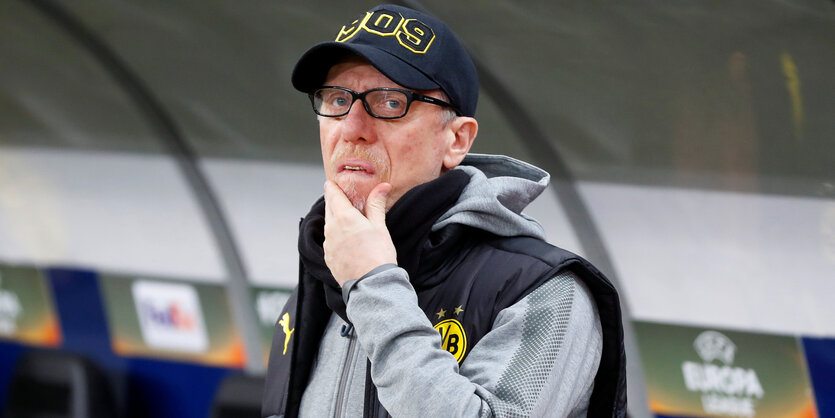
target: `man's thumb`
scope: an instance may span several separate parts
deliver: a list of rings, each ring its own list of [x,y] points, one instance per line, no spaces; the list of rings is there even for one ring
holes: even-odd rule
[[[370,192],[366,203],[365,216],[373,223],[378,223],[385,224],[385,217],[388,195],[392,186],[388,183],[380,183]]]

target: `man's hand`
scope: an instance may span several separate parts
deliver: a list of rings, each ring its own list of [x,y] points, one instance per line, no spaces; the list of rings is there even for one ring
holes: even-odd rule
[[[381,265],[391,263],[396,264],[396,251],[385,223],[385,217],[387,197],[392,185],[388,183],[378,184],[369,194],[365,207],[365,214],[361,213],[353,206],[340,187],[332,181],[327,181],[324,188],[326,205],[324,234],[325,238],[323,245],[325,262],[341,287],[348,280],[358,278]]]

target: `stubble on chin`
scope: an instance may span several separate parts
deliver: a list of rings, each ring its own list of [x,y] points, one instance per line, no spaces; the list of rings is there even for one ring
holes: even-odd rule
[[[339,184],[346,196],[355,208],[359,211],[364,214],[364,208],[367,197],[359,191],[354,181],[349,180],[346,184]]]

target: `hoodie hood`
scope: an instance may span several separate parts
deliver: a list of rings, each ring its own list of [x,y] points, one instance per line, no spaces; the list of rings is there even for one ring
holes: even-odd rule
[[[470,181],[461,194],[456,204],[437,220],[432,228],[433,232],[451,224],[461,224],[477,228],[501,236],[528,236],[544,240],[545,236],[542,226],[535,220],[521,212],[544,191],[550,181],[550,175],[545,171],[532,165],[507,156],[478,154],[468,154],[461,164],[453,170],[462,170],[470,176]]]

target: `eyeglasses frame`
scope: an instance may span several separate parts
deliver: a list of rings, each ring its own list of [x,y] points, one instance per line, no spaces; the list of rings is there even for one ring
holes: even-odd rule
[[[451,104],[446,101],[405,89],[384,87],[374,88],[361,92],[357,92],[347,88],[338,86],[323,86],[307,94],[309,98],[314,111],[317,115],[325,117],[341,117],[348,114],[357,100],[361,101],[366,112],[371,116],[378,119],[390,120],[404,118],[407,114],[413,101],[418,101],[452,109],[458,117],[462,114]],[[390,117],[380,116],[373,113],[365,99],[366,95],[376,91],[395,91],[405,94],[407,98],[405,109],[402,115]],[[315,100],[315,93],[323,89],[338,89],[349,93],[352,97],[351,103],[344,113],[336,115],[327,115],[319,113],[316,109]]]

